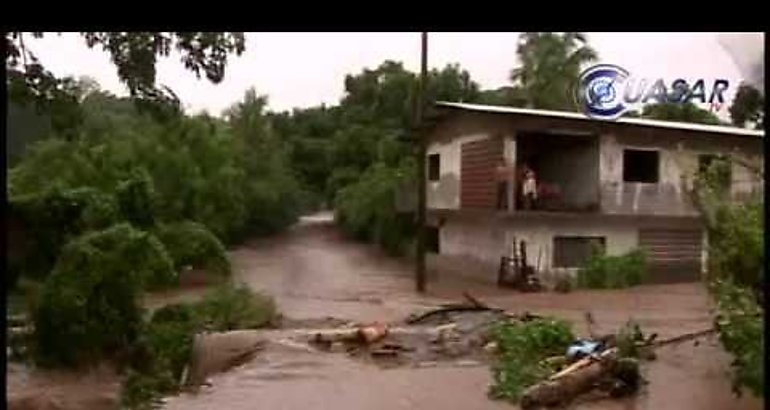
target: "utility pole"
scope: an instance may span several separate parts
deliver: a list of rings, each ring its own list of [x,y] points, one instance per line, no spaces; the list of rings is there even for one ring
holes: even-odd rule
[[[425,292],[426,288],[425,234],[426,218],[426,142],[424,132],[424,124],[425,92],[427,77],[427,32],[421,32],[421,69],[418,89],[415,118],[415,136],[418,142],[418,157],[417,161],[418,173],[418,195],[416,253],[416,286],[417,292],[421,293]]]

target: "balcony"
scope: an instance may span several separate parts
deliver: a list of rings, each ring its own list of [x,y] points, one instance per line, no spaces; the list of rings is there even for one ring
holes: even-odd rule
[[[520,212],[598,212],[600,208],[599,167],[599,143],[597,137],[590,135],[572,135],[544,132],[517,133],[516,142],[516,157],[517,177],[514,185],[513,210]],[[529,205],[522,194],[523,170],[528,168],[534,171],[537,189],[537,199]],[[513,194],[508,192],[509,197]]]

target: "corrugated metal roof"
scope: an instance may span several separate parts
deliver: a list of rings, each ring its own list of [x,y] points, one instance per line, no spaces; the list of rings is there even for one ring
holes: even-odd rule
[[[479,112],[526,115],[582,120],[595,121],[662,128],[677,129],[694,131],[737,135],[763,138],[765,134],[763,130],[752,130],[728,126],[711,125],[655,120],[636,118],[620,118],[614,121],[591,118],[583,113],[520,108],[513,107],[449,102],[439,101],[434,104],[438,107],[446,107]]]

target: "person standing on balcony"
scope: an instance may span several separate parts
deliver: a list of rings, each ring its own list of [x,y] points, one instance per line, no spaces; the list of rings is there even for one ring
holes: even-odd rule
[[[522,186],[523,207],[525,210],[529,210],[534,209],[536,204],[537,198],[537,184],[535,174],[532,170],[525,166],[524,171],[524,176]]]
[[[508,197],[509,187],[513,178],[513,174],[514,172],[511,166],[507,163],[505,159],[500,159],[496,168],[497,192],[497,209],[502,210],[508,210]]]

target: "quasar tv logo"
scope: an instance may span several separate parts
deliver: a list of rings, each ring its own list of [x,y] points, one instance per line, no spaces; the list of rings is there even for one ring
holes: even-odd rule
[[[634,79],[627,70],[615,65],[607,64],[600,64],[588,68],[581,73],[575,92],[576,103],[590,117],[601,119],[616,119],[636,105],[652,103],[680,103],[699,102],[703,104],[709,103],[712,109],[718,110],[724,102],[723,93],[728,89],[729,81],[722,79],[715,80],[708,98],[704,80],[698,79],[690,85],[685,79],[675,79],[668,88],[662,78],[653,82],[646,79]]]

